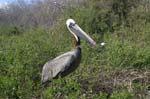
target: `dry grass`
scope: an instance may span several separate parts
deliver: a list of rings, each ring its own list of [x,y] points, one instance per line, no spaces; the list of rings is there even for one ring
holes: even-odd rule
[[[143,70],[135,69],[118,69],[120,70],[115,70],[110,72],[106,71],[101,71],[99,75],[99,77],[84,79],[85,80],[80,80],[79,82],[81,85],[83,92],[83,94],[89,99],[93,99],[91,98],[95,95],[93,94],[99,94],[101,92],[107,94],[107,97],[110,97],[112,93],[118,90],[121,91],[121,90],[126,89],[130,92],[132,92],[136,95],[135,96],[141,99],[142,97],[142,99],[148,95],[147,92],[148,90],[149,92],[150,82],[150,70],[142,69]],[[89,86],[93,86],[90,88],[92,88],[90,91]],[[138,86],[139,84],[140,86],[140,87]]]

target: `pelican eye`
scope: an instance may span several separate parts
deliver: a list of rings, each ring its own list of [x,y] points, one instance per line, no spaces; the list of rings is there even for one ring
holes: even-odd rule
[[[75,26],[75,23],[70,23],[69,27],[70,25],[70,27]]]

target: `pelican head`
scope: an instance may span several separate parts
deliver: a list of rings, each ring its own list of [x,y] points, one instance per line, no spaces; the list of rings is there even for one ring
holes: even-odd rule
[[[78,37],[79,37],[86,40],[87,41],[92,45],[96,45],[96,42],[88,35],[87,34],[87,33],[82,30],[76,23],[73,19],[68,19],[66,22],[67,27],[70,32],[74,35],[77,41],[78,41]]]

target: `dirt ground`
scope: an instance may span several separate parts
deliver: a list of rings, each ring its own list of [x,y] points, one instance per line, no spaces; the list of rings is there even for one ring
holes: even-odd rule
[[[87,99],[92,99],[92,95],[97,94],[99,94],[101,92],[107,94],[107,98],[109,98],[114,91],[119,90],[126,89],[130,92],[133,92],[136,98],[137,99],[150,99],[150,70],[142,69],[119,69],[121,70],[116,70],[112,72],[105,71],[101,71],[99,75],[99,77],[91,78],[80,80],[79,81],[79,82],[81,85],[82,90],[84,95],[86,95]],[[89,89],[89,86],[91,86],[91,89]],[[96,81],[94,80],[97,79]]]

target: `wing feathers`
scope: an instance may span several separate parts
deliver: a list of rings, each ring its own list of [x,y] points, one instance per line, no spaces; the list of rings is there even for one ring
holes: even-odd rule
[[[53,60],[46,63],[43,68],[42,75],[42,81],[43,83],[49,80],[50,80],[55,77],[61,72],[65,71],[65,69],[67,69],[71,64],[75,58],[74,53],[70,52],[66,53],[57,57]]]

